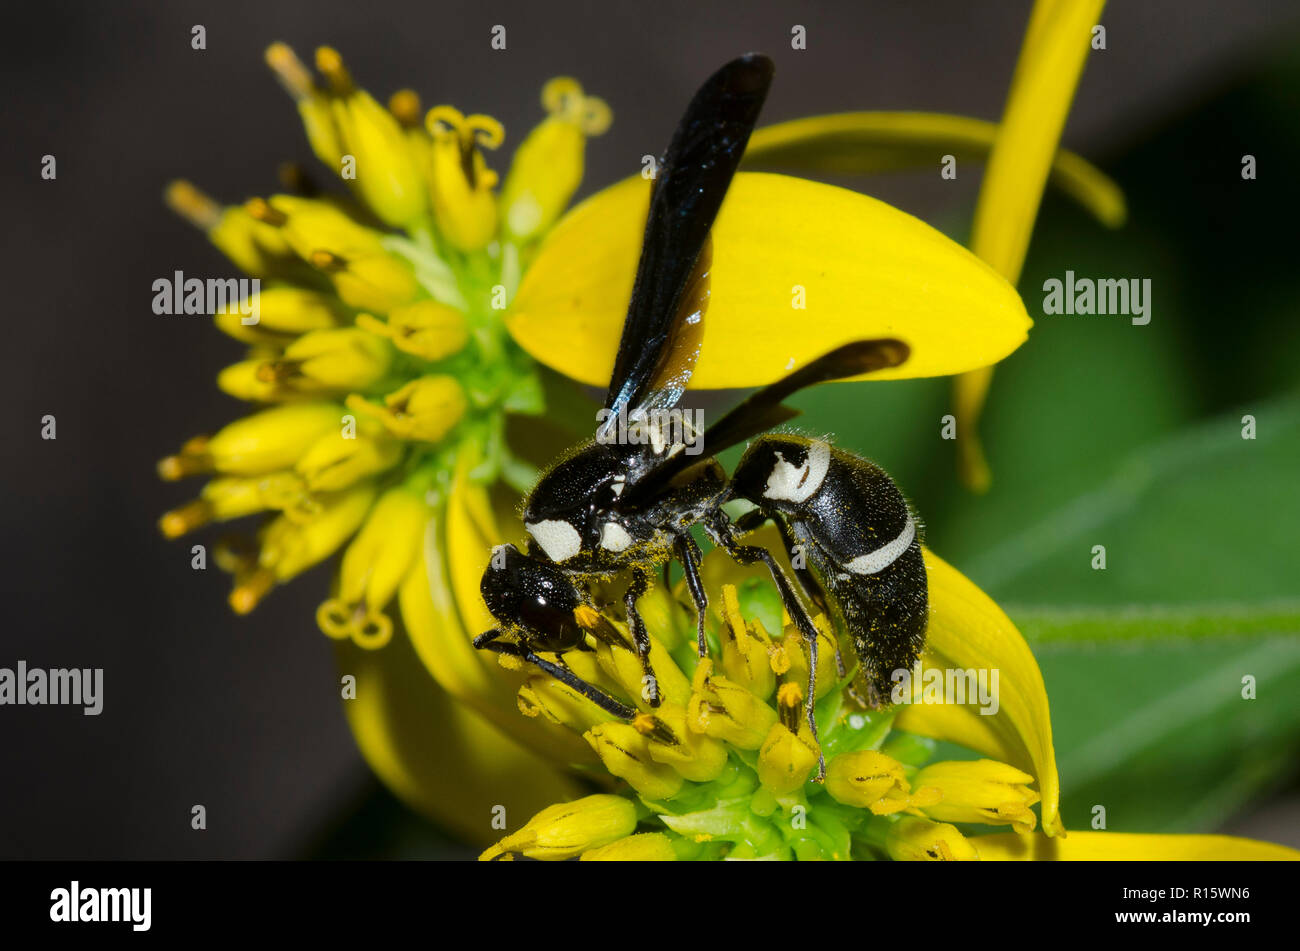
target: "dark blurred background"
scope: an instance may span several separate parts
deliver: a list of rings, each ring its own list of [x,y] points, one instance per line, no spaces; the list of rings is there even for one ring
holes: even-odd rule
[[[355,750],[339,706],[334,659],[312,616],[329,579],[324,567],[280,590],[245,620],[228,613],[224,575],[190,570],[189,543],[166,543],[154,529],[157,515],[190,496],[192,487],[159,484],[153,464],[191,434],[218,428],[241,410],[212,380],[241,350],[202,319],[156,318],[150,310],[152,280],[178,269],[197,276],[227,273],[217,252],[161,204],[164,183],[183,176],[229,202],[275,190],[279,161],[311,161],[294,108],[261,61],[266,44],[281,38],[307,56],[318,43],[338,46],[357,80],[381,98],[400,86],[504,121],[508,151],[542,115],[537,94],[548,76],[571,73],[614,107],[614,128],[589,145],[585,194],[637,169],[642,154],[659,151],[696,83],[726,57],[754,48],[774,55],[779,73],[764,120],[857,109],[913,109],[999,117],[1030,3],[713,3],[439,2],[132,3],[45,3],[6,10],[0,46],[5,93],[3,209],[6,330],[3,352],[5,623],[0,665],[105,667],[105,709],[97,718],[66,707],[0,707],[0,856],[40,858],[223,858],[418,854],[439,840],[378,791]],[[1159,277],[1151,334],[1095,346],[1043,324],[995,381],[988,426],[998,491],[981,501],[954,492],[948,447],[917,450],[887,416],[904,405],[929,427],[946,405],[943,384],[919,382],[882,397],[846,441],[874,449],[926,512],[933,543],[997,596],[1031,602],[1043,583],[1023,571],[1019,588],[1003,562],[979,560],[985,539],[1013,545],[1020,514],[1047,515],[1069,502],[1072,483],[1105,478],[1080,460],[1112,460],[1196,422],[1295,387],[1299,327],[1294,300],[1299,8],[1290,0],[1112,2],[1104,16],[1109,48],[1091,54],[1064,142],[1114,175],[1130,197],[1130,225],[1108,234],[1059,197],[1048,197],[1022,285],[1031,314],[1039,314],[1041,280],[1071,267],[1094,274]],[[953,184],[928,171],[852,183],[965,239],[979,174],[965,168]],[[1188,825],[1240,830],[1298,844],[1293,772],[1278,770]],[[1044,651],[1044,670],[1057,716],[1098,722],[1066,674],[1088,661]],[[1012,469],[1024,417],[1047,418],[1065,452],[1040,447],[1020,486]],[[1269,734],[1270,757],[1294,756],[1294,722]],[[1240,181],[1240,155],[1258,155],[1259,180]],[[508,29],[508,50],[491,51],[488,31],[498,22]],[[1094,760],[1062,768],[1068,797],[1071,768],[1103,782]],[[190,830],[192,804],[207,806],[208,830]],[[41,155],[57,156],[58,180],[40,179]],[[807,27],[807,51],[789,49],[793,24]],[[57,416],[58,440],[40,440],[43,415]],[[192,25],[206,26],[207,50],[190,49]],[[1076,411],[1080,391],[1098,396],[1091,412]],[[1104,697],[1111,672],[1097,670],[1096,692]],[[1058,752],[1071,736],[1068,718],[1058,728]],[[819,393],[805,405],[834,410]]]

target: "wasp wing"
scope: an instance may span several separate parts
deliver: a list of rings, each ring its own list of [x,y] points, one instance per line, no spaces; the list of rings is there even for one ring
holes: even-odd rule
[[[684,470],[797,416],[799,412],[783,405],[782,401],[802,389],[819,383],[849,378],[900,365],[909,357],[910,349],[906,343],[893,338],[879,338],[846,344],[827,353],[778,381],[756,391],[705,430],[702,437],[702,454],[690,455],[680,452],[667,458],[654,469],[654,478],[644,480],[634,490],[661,489]]]
[[[829,352],[778,381],[753,393],[704,432],[704,449],[707,455],[715,455],[797,415],[797,411],[781,405],[782,401],[802,389],[819,383],[848,378],[900,365],[909,357],[910,347],[893,337],[852,342]]]
[[[689,378],[699,348],[704,304],[707,299],[707,237],[744,151],[770,85],[774,66],[770,58],[750,53],[725,64],[707,80],[692,99],[671,140],[653,187],[637,273],[605,404],[608,411],[602,434],[611,428],[615,419],[639,407],[667,408],[677,401]]]

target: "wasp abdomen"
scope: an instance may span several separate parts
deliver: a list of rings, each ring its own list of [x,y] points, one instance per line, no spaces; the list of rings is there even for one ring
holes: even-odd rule
[[[893,480],[873,463],[821,441],[787,434],[757,439],[743,457],[733,479],[737,494],[755,503],[763,513],[784,523],[793,548],[791,562],[805,561],[839,625],[850,636],[875,704],[888,701],[894,670],[910,668],[921,652],[928,620],[928,588],[921,548],[920,526]]]

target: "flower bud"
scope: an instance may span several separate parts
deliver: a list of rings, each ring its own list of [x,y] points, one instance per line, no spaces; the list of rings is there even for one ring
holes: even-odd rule
[[[655,762],[649,752],[647,738],[631,725],[616,721],[595,725],[583,736],[611,774],[625,780],[644,798],[654,800],[670,798],[679,792],[683,784],[682,776],[671,767]]]
[[[371,419],[358,420],[356,432],[346,436],[342,429],[328,432],[314,443],[299,460],[295,467],[310,492],[336,491],[348,487],[363,478],[388,470],[399,462],[404,454],[404,445],[390,436],[378,421]]]
[[[925,818],[905,817],[892,825],[886,839],[886,848],[891,858],[897,861],[934,861],[977,860],[979,856],[975,846],[950,824],[933,822]]]
[[[237,340],[254,345],[283,346],[290,342],[293,336],[316,330],[337,327],[342,321],[331,297],[313,291],[291,286],[279,286],[264,289],[243,304],[245,309],[257,308],[257,324],[244,324],[245,315],[239,303],[233,302],[214,315],[214,322],[218,329]]]
[[[316,394],[297,391],[284,385],[267,368],[269,360],[258,357],[231,364],[219,371],[216,381],[219,390],[235,398],[249,402],[272,403],[285,403],[315,398]]]
[[[278,228],[284,239],[303,260],[311,262],[313,254],[323,251],[345,258],[363,258],[386,254],[381,233],[360,223],[329,200],[278,194],[268,200],[253,199],[245,205],[250,214]]]
[[[627,837],[634,831],[637,823],[636,810],[629,800],[616,795],[599,794],[547,807],[538,813],[520,830],[505,837],[482,853],[479,860],[490,860],[509,853],[519,853],[529,858],[545,860],[564,860]]]
[[[692,730],[723,741],[743,750],[759,749],[778,718],[776,711],[742,686],[722,677],[712,675],[712,661],[706,658],[697,665],[692,686],[692,693],[687,709],[687,726]]]
[[[352,390],[368,388],[384,378],[392,362],[393,350],[387,341],[353,326],[314,331],[303,335],[286,348],[282,356],[260,361],[254,373],[255,379],[270,388],[271,398],[346,392]],[[218,382],[229,386],[244,378],[244,364],[238,364],[226,370],[226,379]]]
[[[603,642],[596,647],[596,656],[602,668],[622,689],[629,696],[634,698],[645,709],[649,699],[646,676],[642,661],[634,651],[624,648],[615,648]],[[654,672],[661,702],[675,704],[685,707],[691,697],[691,685],[671,656],[659,641],[652,637],[649,655],[650,666]]]
[[[341,425],[342,408],[331,403],[309,402],[276,407],[232,422],[209,439],[183,447],[180,453],[159,463],[164,479],[172,475],[214,470],[229,475],[259,475],[292,466],[313,442],[330,429]]]
[[[165,514],[160,520],[160,529],[166,538],[175,538],[211,522],[239,518],[275,507],[268,498],[265,488],[270,477],[221,477],[209,481],[202,489],[199,498]]]
[[[275,72],[285,90],[295,99],[306,133],[308,141],[315,155],[327,166],[337,170],[340,166],[341,147],[328,98],[316,85],[308,69],[286,44],[278,42],[270,45],[265,52],[266,62]]]
[[[346,180],[353,190],[380,219],[390,226],[404,228],[424,217],[427,212],[426,193],[423,175],[409,146],[406,133],[395,117],[364,90],[354,88],[331,102],[333,120],[343,153],[352,156],[355,163],[355,178]],[[342,170],[340,164],[335,166],[336,172]]]
[[[772,726],[759,751],[757,769],[760,782],[775,795],[787,795],[801,788],[819,764],[819,754],[817,746],[811,742],[811,738],[793,732],[781,722]]]
[[[779,673],[786,673],[786,680],[799,684],[805,691],[808,680],[809,662],[807,643],[796,625],[788,624],[785,629],[782,644],[785,656],[778,660],[779,652],[774,654],[772,667]],[[818,633],[818,666],[816,686],[816,697],[821,698],[834,687],[836,680],[835,654],[838,647],[832,635],[829,620],[825,615],[818,615],[814,620]]]
[[[915,812],[917,807],[937,802],[940,794],[934,789],[924,785],[913,795],[901,763],[884,754],[870,749],[840,754],[832,758],[827,766],[826,789],[832,797],[842,804],[869,809],[876,815],[887,815],[904,810]]]
[[[693,782],[710,782],[722,775],[727,766],[728,754],[725,745],[717,740],[687,728],[685,708],[664,704],[655,712],[656,716],[671,732],[678,742],[669,743],[654,737],[649,738],[648,749],[651,758],[659,763],[673,767],[682,777]]]
[[[172,210],[206,232],[209,240],[241,270],[255,277],[265,277],[280,272],[292,258],[293,251],[276,228],[259,221],[241,207],[222,207],[188,181],[181,180],[170,183],[165,192],[165,200]]]
[[[399,350],[429,361],[437,361],[460,352],[468,343],[469,331],[465,316],[458,310],[433,300],[422,300],[391,309],[386,323],[366,313],[358,316],[356,324],[371,333],[387,337]]]
[[[635,834],[600,847],[583,852],[579,861],[677,861],[677,856],[667,835],[656,832]]]
[[[552,722],[583,734],[597,724],[610,721],[613,717],[590,700],[566,685],[547,675],[534,675],[529,677],[519,689],[517,696],[517,705],[524,716],[535,717],[541,716]]]
[[[308,259],[309,263],[326,274],[340,298],[348,305],[357,309],[385,312],[414,300],[419,291],[419,286],[413,271],[404,261],[385,252],[360,256],[343,256],[327,250],[320,249],[312,252]]]
[[[347,406],[358,413],[364,413],[380,420],[392,435],[404,439],[438,442],[457,424],[467,411],[468,405],[463,389],[454,377],[447,375],[428,375],[414,380],[385,397],[385,407],[380,407],[354,394],[346,400]]]
[[[1034,781],[1033,777],[1007,764],[982,758],[977,761],[948,761],[935,763],[920,770],[915,777],[916,784],[937,788],[941,797],[936,803],[924,806],[924,813],[940,821],[1013,825],[1017,832],[1032,832],[1036,824],[1036,814],[1029,808],[1039,800],[1039,795],[1027,786]]]

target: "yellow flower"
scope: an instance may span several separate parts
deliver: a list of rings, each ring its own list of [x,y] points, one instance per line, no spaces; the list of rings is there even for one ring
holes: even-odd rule
[[[224,208],[185,182],[170,186],[167,200],[248,274],[265,279],[259,324],[244,325],[230,308],[213,322],[251,350],[219,379],[229,393],[274,406],[186,444],[159,465],[164,479],[213,475],[197,499],[164,515],[161,529],[172,537],[212,521],[261,516],[256,538],[221,543],[215,560],[234,575],[233,609],[248,612],[272,587],[341,552],[335,587],[316,617],[358,690],[345,708],[360,750],[376,772],[402,799],[471,840],[497,836],[482,803],[499,802],[510,822],[559,800],[488,853],[542,857],[833,858],[911,848],[964,852],[963,841],[915,814],[936,808],[944,785],[917,783],[916,764],[888,746],[891,728],[958,742],[1033,780],[1044,833],[1060,835],[1059,793],[1046,696],[1033,656],[1003,613],[959,573],[928,553],[933,615],[924,665],[1001,669],[1001,709],[990,717],[963,706],[860,711],[827,664],[816,688],[824,728],[818,747],[799,718],[805,650],[791,628],[769,634],[746,607],[739,568],[712,586],[716,666],[695,656],[693,627],[676,594],[658,586],[641,601],[665,703],[651,714],[640,694],[641,666],[631,652],[605,645],[564,657],[577,674],[642,710],[627,724],[532,669],[473,649],[472,638],[492,625],[478,589],[492,547],[520,539],[517,498],[565,444],[540,417],[563,402],[542,384],[541,363],[581,383],[607,382],[629,295],[650,185],[639,177],[607,188],[560,217],[582,174],[584,144],[609,123],[608,109],[571,79],[554,80],[542,93],[548,115],[517,150],[501,195],[483,152],[501,146],[505,132],[494,119],[439,105],[421,120],[418,96],[403,90],[384,108],[356,86],[335,50],[317,52],[320,83],[285,45],[272,45],[266,58],[295,100],[313,151],[349,187],[351,198],[277,194]],[[959,374],[995,363],[1025,340],[1030,319],[1003,273],[917,220],[863,195],[786,175],[741,173],[714,227],[709,339],[692,382],[706,388],[764,384],[841,343],[877,335],[903,338],[913,357],[881,378]],[[1115,218],[1116,194],[1081,159],[1057,157],[1057,180],[1102,216]],[[788,160],[800,143],[825,145],[830,123],[754,136],[754,158]],[[612,775],[640,795],[582,796],[571,767]],[[951,781],[949,807],[998,811],[980,785],[962,799]],[[1004,132],[962,130],[971,148],[1003,148]],[[786,334],[792,309],[812,310],[798,335]],[[828,784],[813,783],[819,752],[828,760]],[[1028,789],[1019,778],[997,788]]]

